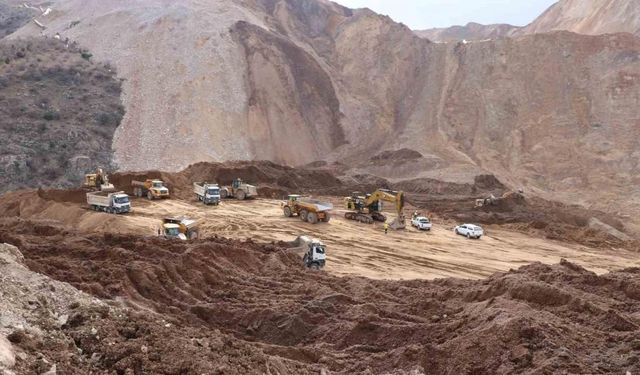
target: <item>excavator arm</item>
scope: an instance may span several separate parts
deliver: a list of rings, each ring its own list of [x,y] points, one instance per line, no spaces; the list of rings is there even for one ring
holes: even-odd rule
[[[381,200],[394,203],[396,208],[396,213],[400,216],[404,207],[404,192],[400,191],[400,192],[382,189],[379,189],[367,197],[365,203],[368,207],[376,203]]]

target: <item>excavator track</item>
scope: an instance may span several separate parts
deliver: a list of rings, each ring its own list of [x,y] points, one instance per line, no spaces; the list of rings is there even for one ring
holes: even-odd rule
[[[359,222],[369,224],[373,224],[374,220],[371,216],[354,212],[346,212],[344,217],[348,220],[358,221]]]

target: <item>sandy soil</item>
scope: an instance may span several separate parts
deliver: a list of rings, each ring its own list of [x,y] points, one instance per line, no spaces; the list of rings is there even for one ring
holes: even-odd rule
[[[367,225],[344,220],[340,200],[336,198],[324,198],[333,202],[335,209],[330,223],[314,225],[302,222],[296,218],[287,218],[282,215],[279,200],[262,199],[242,202],[233,200],[224,201],[220,206],[205,206],[194,201],[173,200],[155,201],[134,200],[134,214],[119,218],[137,233],[153,235],[164,215],[188,215],[201,221],[201,236],[220,236],[237,239],[252,239],[259,242],[289,241],[304,233],[322,239],[330,248],[327,272],[338,275],[358,275],[376,279],[430,279],[444,277],[483,278],[499,271],[504,271],[537,261],[549,264],[556,264],[563,258],[579,264],[592,271],[599,273],[640,265],[640,257],[635,253],[622,250],[604,250],[553,241],[490,227],[486,228],[488,234],[480,240],[468,240],[453,233],[453,223],[435,220],[433,232],[422,232],[412,228],[400,232],[391,231],[385,235],[381,224]]]

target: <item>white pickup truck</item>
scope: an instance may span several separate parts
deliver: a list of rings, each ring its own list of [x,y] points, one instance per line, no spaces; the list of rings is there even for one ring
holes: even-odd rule
[[[412,226],[416,227],[417,229],[422,230],[430,231],[432,227],[432,224],[428,218],[421,216],[417,216],[419,217],[413,217],[411,221]]]
[[[216,184],[209,184],[205,182],[199,183],[195,182],[193,185],[195,195],[197,200],[201,201],[205,204],[219,205],[221,197],[220,194],[220,187]]]
[[[484,233],[483,229],[479,226],[472,224],[464,224],[455,227],[454,230],[455,234],[466,236],[467,238],[471,238],[480,239]]]
[[[101,191],[97,192],[90,192],[86,194],[88,206],[95,211],[101,211],[118,214],[130,212],[131,208],[129,196],[123,192],[116,192]]]

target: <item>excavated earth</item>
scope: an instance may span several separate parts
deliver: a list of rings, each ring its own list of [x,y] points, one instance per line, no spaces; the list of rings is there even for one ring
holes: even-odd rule
[[[639,371],[640,269],[632,268],[599,276],[567,261],[552,266],[536,263],[478,281],[444,279],[433,281],[378,281],[355,277],[342,278],[301,269],[299,255],[281,243],[268,245],[213,238],[188,243],[113,234],[91,235],[40,222],[13,219],[0,220],[0,241],[19,246],[30,269],[71,285],[108,303],[88,307],[77,303],[66,306],[68,317],[58,328],[50,327],[57,335],[42,335],[15,327],[8,337],[18,354],[16,364],[17,371],[32,372],[55,362],[59,373],[99,372],[132,373],[266,373],[277,374],[364,373],[547,373],[634,373]],[[42,324],[50,312],[45,302],[34,297],[34,310],[42,311]],[[2,291],[11,284],[3,278]]]

